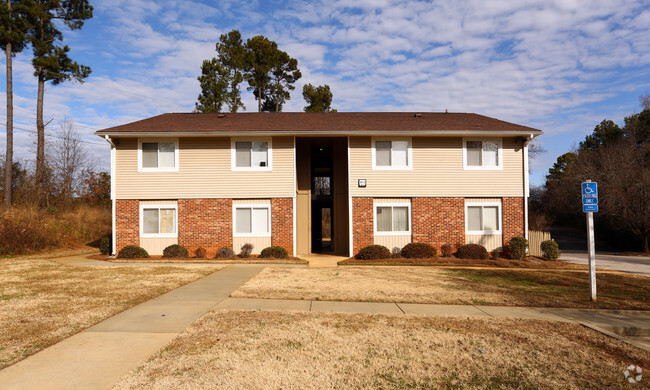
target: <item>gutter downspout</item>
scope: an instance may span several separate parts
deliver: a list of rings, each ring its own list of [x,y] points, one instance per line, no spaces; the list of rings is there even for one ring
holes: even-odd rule
[[[116,202],[115,191],[116,193],[115,184],[115,175],[116,153],[116,145],[108,135],[103,136],[107,142],[111,145],[111,166],[110,177],[111,197],[112,219],[111,246],[111,255],[116,257]]]
[[[530,138],[526,138],[523,144],[523,159],[524,181],[524,237],[528,240],[529,236],[528,231],[529,214],[528,207],[528,199],[530,194],[529,185],[529,168],[528,145],[536,136],[530,133]]]

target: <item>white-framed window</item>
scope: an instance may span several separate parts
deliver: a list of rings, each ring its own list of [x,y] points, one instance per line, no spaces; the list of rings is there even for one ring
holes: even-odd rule
[[[465,170],[500,170],[503,168],[502,157],[503,152],[501,139],[463,139],[463,164]]]
[[[178,139],[159,139],[161,140],[138,139],[138,172],[174,172],[179,170],[179,144]]]
[[[400,203],[374,203],[374,235],[411,235],[411,207],[410,203],[398,202]]]
[[[500,234],[502,233],[502,222],[501,203],[497,202],[479,202],[473,203],[469,202],[465,204],[466,234],[479,234],[483,235]]]
[[[411,170],[413,165],[412,160],[412,140],[410,137],[397,139],[395,138],[385,139],[373,137],[371,141],[372,145],[372,164],[373,170]]]
[[[272,143],[271,138],[261,138],[251,139],[233,138],[231,144],[231,170],[236,171],[272,171]]]
[[[140,237],[178,237],[177,205],[140,205]]]
[[[267,237],[271,236],[271,213],[270,204],[235,204],[233,207],[233,216],[234,226],[233,228],[234,236],[244,237],[248,236],[253,237]]]

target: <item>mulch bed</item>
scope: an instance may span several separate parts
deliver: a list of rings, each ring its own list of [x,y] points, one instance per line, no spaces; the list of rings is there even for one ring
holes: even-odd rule
[[[295,257],[285,259],[261,258],[254,256],[245,259],[241,258],[164,258],[161,256],[150,256],[149,258],[127,259],[110,258],[108,255],[92,255],[86,257],[90,259],[106,261],[117,263],[190,263],[213,264],[308,264],[308,261]]]
[[[362,260],[351,258],[340,261],[337,265],[370,265],[374,266],[381,265],[397,266],[401,265],[416,266],[460,266],[483,267],[512,268],[539,269],[568,269],[585,270],[586,266],[559,261],[549,261],[537,258],[530,258],[526,261],[505,259],[474,260],[470,259],[461,259],[453,257],[438,257],[434,258],[413,259],[407,258],[397,258],[370,260]]]

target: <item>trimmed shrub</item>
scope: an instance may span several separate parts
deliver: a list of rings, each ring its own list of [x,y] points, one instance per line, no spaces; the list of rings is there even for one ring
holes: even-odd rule
[[[127,245],[120,250],[117,257],[120,258],[148,258],[149,256],[148,252],[144,248],[134,245]]]
[[[100,252],[101,254],[106,255],[110,254],[111,248],[110,242],[110,238],[108,237],[103,237],[100,242],[100,247],[99,245]]]
[[[510,239],[508,247],[510,257],[515,260],[525,260],[526,254],[526,250],[528,247],[528,240],[523,237],[517,236]]]
[[[355,258],[358,259],[363,260],[386,259],[391,257],[391,253],[387,247],[380,245],[370,245],[363,248],[356,254]]]
[[[401,256],[405,258],[432,258],[437,256],[437,251],[434,247],[429,244],[425,243],[409,243],[402,248],[401,252]]]
[[[244,258],[248,258],[252,252],[254,245],[250,243],[245,243],[241,248],[241,250],[239,254],[239,257]]]
[[[560,253],[559,249],[559,245],[555,241],[551,240],[547,240],[542,242],[540,246],[543,254],[543,257],[547,260],[557,260]]]
[[[207,250],[201,246],[194,251],[196,258],[201,258],[201,259],[205,258],[207,254]]]
[[[452,246],[448,244],[445,244],[441,246],[441,253],[443,257],[451,257],[453,250]]]
[[[489,256],[487,251],[485,247],[481,245],[477,244],[467,244],[459,247],[456,253],[456,257],[465,259],[480,260],[487,260]]]
[[[164,249],[163,252],[163,258],[188,258],[189,254],[186,248],[178,244],[172,244]]]
[[[288,253],[286,249],[280,246],[272,246],[263,249],[259,257],[262,258],[273,258],[284,259],[288,258]]]
[[[393,247],[391,251],[393,259],[394,258],[399,258],[401,255],[401,248],[397,247]]]
[[[215,257],[216,258],[232,258],[235,256],[235,252],[231,249],[228,247],[223,247],[221,248],[220,248]]]

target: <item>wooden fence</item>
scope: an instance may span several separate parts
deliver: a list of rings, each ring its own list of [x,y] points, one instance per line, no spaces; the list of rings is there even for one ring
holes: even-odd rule
[[[529,254],[531,255],[538,256],[542,256],[541,245],[542,242],[551,239],[551,235],[550,232],[538,231],[528,230]]]

